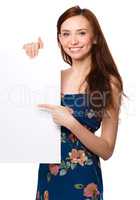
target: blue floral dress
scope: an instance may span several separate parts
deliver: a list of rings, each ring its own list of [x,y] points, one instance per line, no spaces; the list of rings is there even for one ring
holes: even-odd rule
[[[36,200],[103,200],[103,187],[102,176],[99,157],[87,149],[70,130],[63,126],[61,126],[61,163],[51,164],[46,163],[42,163],[39,165],[38,176],[38,183],[37,187]],[[97,119],[95,113],[91,108],[88,102],[89,102],[88,95],[79,93],[80,94],[65,94],[61,99],[61,105],[68,106],[73,109],[73,116],[83,125],[87,128],[94,133],[100,127],[101,121]]]

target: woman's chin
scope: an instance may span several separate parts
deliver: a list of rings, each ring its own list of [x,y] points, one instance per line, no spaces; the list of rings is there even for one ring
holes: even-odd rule
[[[85,56],[84,55],[72,54],[69,56],[73,59],[71,60],[83,60],[83,59]]]

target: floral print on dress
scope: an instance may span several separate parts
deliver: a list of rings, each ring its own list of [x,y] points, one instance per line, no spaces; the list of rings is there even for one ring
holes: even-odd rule
[[[71,163],[81,164],[79,165],[84,166],[84,163],[88,160],[87,156],[86,156],[84,151],[82,150],[73,149],[71,150],[73,151],[69,152],[70,160]]]
[[[98,200],[99,198],[100,193],[96,184],[94,183],[90,183],[86,185],[86,186],[82,184],[76,184],[75,183],[74,188],[80,190],[82,189],[83,191],[83,196],[88,198],[84,199],[85,200]]]
[[[49,169],[51,174],[56,176],[58,174],[60,166],[56,164],[49,164]]]
[[[38,181],[36,200],[103,200],[103,192],[102,175],[100,165],[100,161],[98,156],[94,154],[87,148],[81,142],[70,130],[65,127],[61,127],[61,163],[50,164],[48,163],[41,163],[39,168]],[[80,123],[86,128],[94,134],[96,130],[100,127],[100,123],[94,115],[93,111],[89,108],[90,109],[83,108],[84,104],[81,103],[82,107],[77,106],[74,102],[75,98],[83,96],[81,95],[75,95],[77,96],[72,95],[73,98],[67,98],[71,95],[65,96],[65,100],[63,105],[69,106],[71,105],[76,112],[82,114],[80,116],[76,116]],[[86,111],[86,113],[83,112]]]
[[[86,165],[92,165],[93,163],[92,159],[87,157],[84,151],[85,150],[78,150],[74,148],[73,148],[71,152],[69,152],[68,156],[65,161],[63,160],[62,159],[61,164],[49,164],[49,171],[47,175],[48,182],[49,181],[50,181],[52,176],[54,176],[58,175],[63,176],[67,174],[69,170],[74,170],[74,168],[78,165],[80,165],[82,167]]]
[[[44,199],[42,200],[49,200],[49,194],[47,190],[45,191],[44,192]]]
[[[98,200],[99,195],[100,193],[96,184],[95,183],[91,183],[87,185],[84,189],[84,194],[83,195],[87,197],[91,197],[92,199],[93,200]]]
[[[49,192],[46,190],[45,190],[42,195],[41,195],[39,191],[37,191],[36,198],[36,200],[49,200]]]
[[[74,143],[78,141],[77,137],[72,133],[70,133],[68,137],[68,139]]]
[[[99,198],[100,193],[98,189],[98,186],[94,183],[90,183],[85,186],[85,185],[78,183],[80,184],[75,184],[74,187],[75,189],[80,190],[82,189],[83,191],[83,196],[88,198],[84,199],[86,200],[98,200]]]

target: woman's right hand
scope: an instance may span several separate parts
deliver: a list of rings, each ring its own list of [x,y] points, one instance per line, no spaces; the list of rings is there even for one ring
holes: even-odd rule
[[[39,51],[39,49],[43,48],[44,45],[42,39],[39,37],[37,42],[28,43],[23,45],[23,48],[28,56],[31,58],[33,58],[37,56]]]

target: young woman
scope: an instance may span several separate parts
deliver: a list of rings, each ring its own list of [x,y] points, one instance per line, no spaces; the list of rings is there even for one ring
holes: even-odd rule
[[[78,5],[65,11],[58,20],[57,25],[57,36],[58,42],[62,55],[64,61],[70,65],[70,68],[61,71],[61,105],[42,104],[38,106],[51,110],[52,116],[55,123],[61,125],[61,163],[51,164],[45,163],[39,164],[38,181],[36,200],[93,200],[103,200],[103,188],[102,175],[99,158],[106,160],[110,158],[113,152],[116,140],[117,133],[119,112],[121,103],[121,99],[123,91],[123,86],[121,78],[110,52],[103,34],[97,19],[93,13],[87,9],[81,9]],[[40,37],[37,43],[29,43],[24,45],[24,48],[28,56],[32,58],[38,55],[39,49],[43,47],[43,43]],[[101,126],[101,135],[96,137],[95,133]]]

